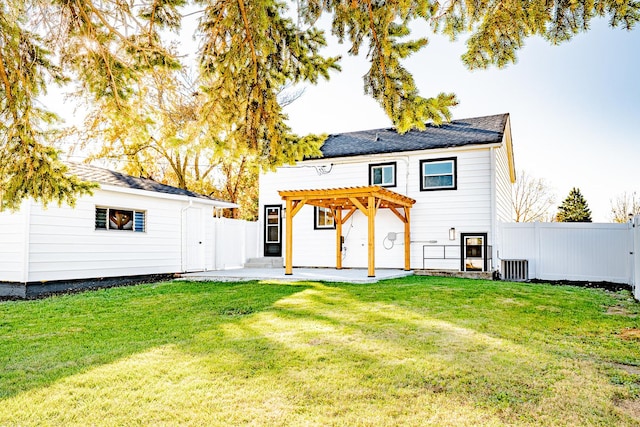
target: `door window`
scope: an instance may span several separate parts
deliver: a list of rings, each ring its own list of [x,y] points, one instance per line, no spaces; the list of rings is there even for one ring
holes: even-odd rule
[[[465,236],[463,239],[463,246],[464,244],[463,253],[464,257],[463,262],[464,271],[484,271],[485,261],[485,236]]]
[[[280,243],[280,207],[269,207],[265,209],[267,213],[266,230],[266,243]]]

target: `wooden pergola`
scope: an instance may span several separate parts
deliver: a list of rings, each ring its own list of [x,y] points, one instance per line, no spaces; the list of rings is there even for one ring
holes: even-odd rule
[[[342,225],[359,209],[368,219],[368,277],[375,277],[375,219],[378,208],[388,209],[396,215],[404,224],[405,270],[410,270],[410,209],[416,201],[408,197],[378,186],[307,190],[291,190],[279,191],[280,196],[286,203],[286,241],[285,274],[292,275],[292,264],[293,218],[305,204],[331,209],[336,227],[336,269],[342,269]]]

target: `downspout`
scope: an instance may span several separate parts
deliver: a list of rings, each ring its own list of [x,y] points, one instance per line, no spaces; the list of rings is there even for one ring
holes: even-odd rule
[[[492,261],[491,270],[495,270],[497,266],[493,264],[498,262],[497,257],[497,253],[498,249],[497,245],[498,239],[498,230],[497,207],[496,205],[497,201],[496,195],[497,189],[496,160],[496,151],[495,147],[491,147],[490,150],[491,183],[490,188],[490,204],[491,226],[491,234],[492,250],[491,259]]]
[[[405,196],[410,197],[408,193],[409,191],[409,176],[410,170],[409,172],[410,161],[408,156],[403,157],[405,158],[401,158],[399,159],[404,161],[406,166],[405,177]]]
[[[181,209],[181,272],[186,272],[186,243],[187,245],[186,238],[186,218],[185,214],[186,210],[193,206],[193,200],[189,199],[189,204],[185,207]]]
[[[23,249],[23,261],[22,282],[26,285],[29,281],[29,274],[30,264],[29,260],[31,235],[30,234],[30,230],[32,201],[29,199],[22,205],[25,205],[25,218],[24,231],[25,241]],[[26,287],[25,290],[26,293]]]
[[[400,159],[404,160],[406,166],[405,177],[405,196],[410,197],[409,194],[409,186],[410,164],[410,160],[409,156],[405,156],[405,157]],[[410,228],[410,222],[408,225],[409,229],[408,230],[410,234],[410,236],[413,235]],[[413,252],[410,247],[409,250],[412,255],[414,253]],[[411,259],[409,259],[409,269],[411,265]],[[411,247],[411,241],[409,239],[408,243]],[[407,216],[409,215],[407,210]]]

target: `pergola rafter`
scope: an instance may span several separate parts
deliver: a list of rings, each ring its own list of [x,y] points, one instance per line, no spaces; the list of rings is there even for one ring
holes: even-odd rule
[[[286,203],[286,241],[285,274],[292,275],[292,266],[293,218],[305,204],[331,209],[336,226],[336,269],[342,269],[342,225],[358,210],[368,218],[368,277],[375,277],[375,218],[378,209],[389,209],[404,223],[405,270],[410,270],[410,210],[416,200],[379,186],[358,187],[308,190],[291,190],[279,191],[280,196]]]

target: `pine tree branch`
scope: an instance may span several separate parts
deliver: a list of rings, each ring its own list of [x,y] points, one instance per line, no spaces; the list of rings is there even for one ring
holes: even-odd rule
[[[388,76],[386,70],[386,65],[384,61],[382,53],[383,53],[382,48],[375,26],[375,21],[373,13],[373,9],[371,0],[367,0],[367,4],[369,19],[369,24],[375,46],[379,53],[379,63],[381,68],[381,72],[383,76],[385,83],[385,88],[389,89],[389,81]]]
[[[93,1],[80,0],[76,0],[76,3],[82,2],[91,9],[92,12],[107,29],[113,34],[117,36],[125,43],[130,44],[130,43],[127,37],[121,33],[114,27],[110,24],[101,11],[94,6]],[[81,12],[87,23],[91,24],[92,28],[94,26],[90,19],[82,7],[78,5]]]
[[[14,100],[11,89],[11,85],[9,81],[8,76],[4,64],[5,60],[1,50],[0,51],[0,77],[5,87],[5,93],[10,106],[14,106]],[[18,117],[16,108],[10,108],[13,116],[14,120],[18,120]]]
[[[118,93],[118,87],[109,61],[105,52],[105,47],[103,43],[98,43],[99,48],[98,50],[105,66],[107,69],[109,84],[113,91],[114,99],[118,108],[122,107],[122,103]],[[95,26],[86,12],[82,7],[78,7],[78,8],[88,27],[89,34],[95,39],[97,33]],[[93,6],[92,2],[85,3],[91,8],[99,19],[104,22],[108,29],[110,27],[99,12],[97,14]],[[117,30],[113,29],[114,33],[119,35],[120,37],[125,38]]]
[[[244,0],[238,0],[238,4],[245,27],[247,41],[250,47],[252,60],[254,68],[253,70],[254,78],[256,81],[258,77],[258,62],[256,53],[253,39],[251,33],[251,29],[246,12]]]
[[[214,41],[217,40],[220,29],[220,23],[224,18],[225,14],[221,12],[216,14],[216,18],[213,24],[206,27],[214,29],[213,30],[212,34],[207,38]],[[231,0],[224,0],[219,3],[218,8],[223,11],[227,4]],[[203,48],[203,51],[207,51],[206,44]]]
[[[156,7],[158,4],[158,0],[155,0],[151,9],[152,10],[151,15],[149,19],[149,24],[148,39],[149,45],[152,45],[153,41],[152,35],[153,33],[153,29],[155,22],[156,11]]]

